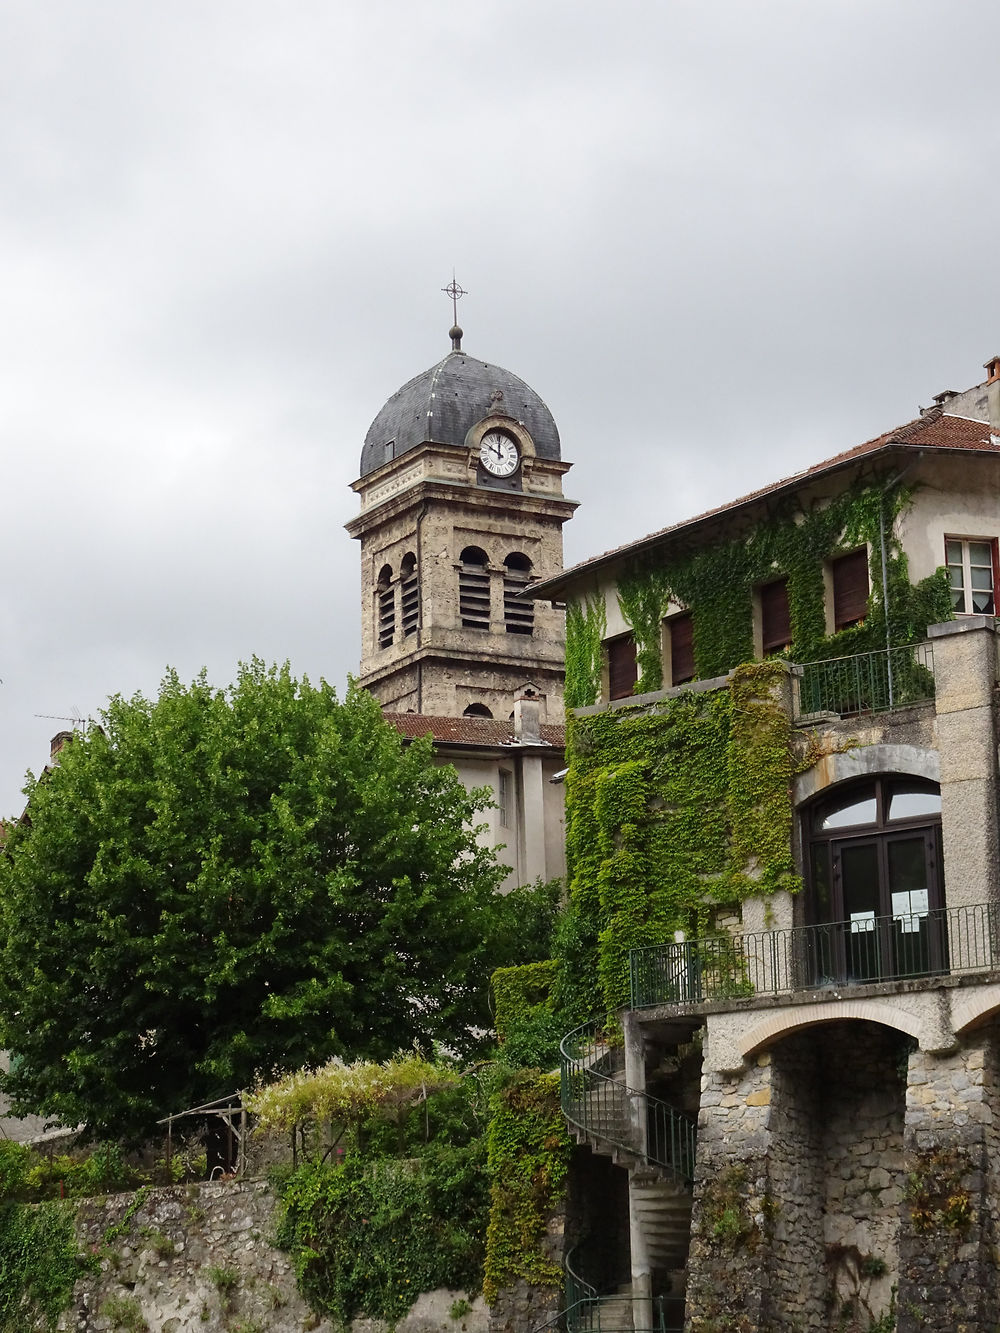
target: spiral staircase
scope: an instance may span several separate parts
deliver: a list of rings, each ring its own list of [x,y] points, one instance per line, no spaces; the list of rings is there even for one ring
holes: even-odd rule
[[[634,1231],[638,1226],[649,1266],[670,1283],[670,1294],[652,1301],[653,1333],[671,1333],[683,1325],[683,1284],[689,1241],[697,1128],[692,1118],[626,1083],[624,1043],[615,1015],[576,1028],[561,1041],[561,1106],[573,1138],[628,1170]],[[581,1274],[573,1253],[567,1257],[567,1307],[564,1318],[568,1333],[634,1333],[637,1304],[630,1284],[613,1291],[601,1290]]]

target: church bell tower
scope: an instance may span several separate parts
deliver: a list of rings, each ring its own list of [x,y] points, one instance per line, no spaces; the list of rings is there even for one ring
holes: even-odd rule
[[[346,527],[360,541],[362,573],[362,653],[360,681],[390,712],[509,719],[517,696],[533,689],[540,702],[541,721],[562,722],[564,666],[564,612],[519,596],[528,583],[562,570],[562,526],[577,506],[562,494],[562,477],[571,465],[561,460],[559,433],[551,413],[537,393],[511,372],[473,358],[462,349],[463,331],[451,328],[452,350],[439,362],[401,387],[383,406],[366,435],[356,490],[361,512]]]

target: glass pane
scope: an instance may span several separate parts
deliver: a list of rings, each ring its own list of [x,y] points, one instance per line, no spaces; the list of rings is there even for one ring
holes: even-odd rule
[[[829,869],[829,846],[824,843],[813,845],[811,852],[811,886],[814,914],[817,921],[822,922],[831,920],[831,903]]]
[[[876,917],[879,913],[878,849],[873,843],[859,846],[842,848],[840,856],[844,912],[848,922],[844,939],[847,980],[861,982],[878,979],[882,975],[881,936],[876,925]]]
[[[973,609],[975,613],[989,615],[994,613],[994,601],[992,592],[988,591],[984,592],[980,591],[972,594]]]
[[[960,589],[963,585],[963,572],[961,566],[949,566],[949,581],[952,589]]]
[[[992,567],[992,554],[991,543],[971,541],[969,545],[970,564]]]
[[[949,565],[956,565],[961,566],[962,560],[962,545],[961,541],[949,540],[946,543],[946,560]]]
[[[956,612],[960,612],[964,611],[964,593],[960,588],[952,591],[952,610]]]
[[[993,581],[992,572],[992,568],[982,568],[974,565],[971,569],[971,585],[974,590],[987,590],[992,591]]]
[[[896,789],[891,792],[887,819],[897,820],[929,815],[941,814],[941,800],[940,793],[921,790]]]
[[[861,796],[856,793],[851,797],[842,799],[841,803],[823,806],[818,813],[817,825],[820,830],[836,829],[875,822],[877,813],[874,789],[867,789]]]
[[[859,929],[869,929],[864,923],[877,914],[879,905],[877,850],[874,844],[841,848],[840,857],[845,918],[853,924],[857,921]]]
[[[888,854],[890,889],[892,895],[920,892],[926,893],[928,886],[925,842],[922,834],[911,838],[895,840],[888,843]]]

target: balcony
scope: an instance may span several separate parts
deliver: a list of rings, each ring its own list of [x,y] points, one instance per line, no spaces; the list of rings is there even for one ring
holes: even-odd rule
[[[923,642],[861,654],[796,665],[797,687],[796,715],[800,719],[831,713],[846,717],[867,713],[889,712],[918,703],[929,701],[935,697],[932,643]]]
[[[862,913],[847,921],[732,936],[722,936],[631,950],[630,959],[631,1008],[669,1004],[694,1009],[705,1004],[916,979],[990,972],[1000,968],[1000,904],[993,903],[882,917]]]

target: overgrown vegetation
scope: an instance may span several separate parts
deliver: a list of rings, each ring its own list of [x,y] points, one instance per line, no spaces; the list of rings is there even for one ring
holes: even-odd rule
[[[663,702],[653,714],[623,709],[569,721],[570,770],[567,779],[567,845],[569,904],[557,934],[558,973],[552,1006],[569,1027],[595,1012],[595,981],[608,1011],[628,1001],[628,952],[635,947],[668,942],[679,928],[696,937],[711,933],[717,911],[735,907],[746,894],[767,895],[800,887],[791,855],[791,734],[787,713],[774,693],[781,685],[785,669],[776,663],[740,666],[727,690],[684,694]]]
[[[93,1258],[79,1252],[75,1239],[71,1204],[48,1202],[33,1206],[5,1197],[0,1203],[0,1333],[22,1333],[31,1326],[54,1330],[59,1317],[70,1304],[76,1279],[93,1268]]]
[[[563,1280],[562,1265],[546,1251],[546,1224],[564,1195],[571,1145],[560,1108],[558,1076],[525,1070],[494,1096],[488,1136],[489,1152],[488,1163],[492,1189],[483,1292],[488,1303],[494,1303],[499,1289],[521,1279],[536,1285],[560,1287]]]
[[[330,1131],[315,1133],[312,1158],[277,1179],[283,1203],[277,1241],[291,1253],[301,1290],[315,1310],[345,1324],[360,1315],[396,1321],[421,1293],[444,1285],[473,1293],[481,1287],[489,1190],[484,1132],[489,1099],[480,1077],[470,1074],[442,1086],[415,1105],[405,1096],[389,1096],[372,1112],[363,1096],[354,1103],[357,1113],[346,1126],[347,1153],[341,1166],[324,1157]]]
[[[635,637],[638,669],[637,694],[663,688],[661,625],[673,603],[692,611],[696,672],[701,680],[716,677],[753,658],[753,589],[780,576],[787,579],[792,642],[787,657],[801,663],[885,648],[887,626],[894,647],[922,639],[929,624],[952,618],[946,570],[941,569],[916,585],[910,584],[907,559],[896,534],[896,521],[911,503],[912,493],[884,476],[852,487],[822,507],[787,510],[752,525],[728,539],[633,562],[618,579],[618,604]],[[828,636],[826,629],[824,563],[838,554],[867,544],[870,555],[870,596],[865,623]],[[573,708],[596,702],[600,683],[600,659],[594,659],[593,637],[604,633],[603,606],[594,598],[567,606],[567,705]],[[888,607],[883,596],[882,547],[885,542]]]
[[[30,817],[10,831],[0,860],[0,1042],[18,1056],[0,1082],[16,1113],[42,1113],[100,1137],[139,1138],[166,1112],[206,1101],[226,1088],[250,1086],[258,1069],[292,1069],[339,1054],[382,1059],[416,1039],[468,1050],[488,1023],[488,977],[498,958],[492,945],[495,890],[504,872],[474,834],[485,792],[468,793],[452,767],[435,765],[426,739],[405,746],[369,694],[351,687],[345,699],[255,660],[226,691],[167,675],[157,700],[113,698],[97,726],[64,747],[58,764],[30,789]]]

